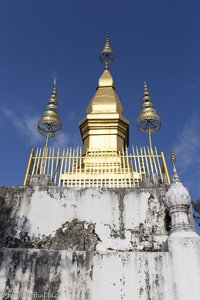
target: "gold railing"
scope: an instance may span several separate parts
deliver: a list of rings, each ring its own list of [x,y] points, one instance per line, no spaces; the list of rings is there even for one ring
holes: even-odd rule
[[[127,149],[120,151],[109,150],[103,151],[98,150],[88,151],[83,154],[81,147],[75,148],[66,148],[62,150],[51,147],[47,149],[43,148],[32,149],[29,159],[26,173],[24,181],[24,185],[28,185],[31,176],[41,174],[48,175],[54,184],[58,186],[77,187],[113,187],[117,188],[124,187],[139,187],[141,182],[149,178],[152,183],[170,184],[170,180],[164,154],[162,151],[159,155],[156,148],[151,150],[147,147],[132,147],[132,153],[128,153]]]

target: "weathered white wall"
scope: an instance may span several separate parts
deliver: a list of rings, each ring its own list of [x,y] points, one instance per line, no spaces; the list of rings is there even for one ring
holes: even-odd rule
[[[75,219],[95,224],[95,232],[99,237],[100,241],[98,242],[96,250],[105,251],[108,249],[121,250],[131,250],[135,249],[140,250],[153,244],[155,248],[160,248],[160,246],[166,239],[168,235],[165,229],[164,219],[165,213],[165,208],[162,200],[163,190],[150,189],[150,191],[146,189],[141,190],[121,190],[75,189],[51,187],[47,189],[35,187],[30,197],[28,197],[28,189],[27,191],[17,213],[19,219],[18,224],[18,234],[22,231],[27,231],[30,237],[54,236],[57,229],[61,227],[66,222],[70,222]],[[143,236],[143,240],[139,242],[139,236]],[[28,219],[24,223],[24,217]]]
[[[190,239],[186,242],[193,244],[192,248],[190,247],[191,252],[181,254],[181,249],[184,243],[179,240],[179,246],[174,248],[179,251],[179,256],[172,255],[172,252],[160,252],[156,253],[140,252],[90,252],[82,251],[76,252],[63,250],[59,251],[31,250],[22,249],[2,250],[0,252],[1,261],[0,282],[0,299],[8,299],[3,297],[6,293],[12,295],[11,299],[17,299],[21,293],[23,299],[31,299],[32,296],[39,300],[36,295],[41,295],[48,292],[51,296],[50,299],[69,300],[137,300],[199,300],[200,265],[199,258],[200,246],[194,252],[194,243],[198,242]],[[195,257],[195,252],[198,253],[198,259]],[[9,287],[5,282],[10,282]],[[171,245],[173,249],[173,241]]]
[[[73,189],[52,187],[46,188],[34,188],[0,188],[0,203],[1,207],[0,218],[0,241],[3,248],[0,249],[0,299],[38,299],[83,300],[199,300],[200,264],[200,238],[192,232],[174,233],[170,235],[165,228],[165,207],[163,203],[165,188],[159,188],[120,190]],[[85,244],[85,251],[77,251],[83,239]]]
[[[192,232],[187,232],[181,231],[183,232],[175,232],[171,234],[168,240],[168,249],[171,256],[171,269],[173,276],[174,285],[176,286],[176,295],[177,299],[185,300],[189,299],[192,300],[196,300],[200,299],[199,287],[200,285],[200,237],[196,233]]]
[[[15,250],[15,258],[13,249],[9,251],[4,251],[4,266],[1,270],[0,275],[0,296],[4,293],[5,281],[11,278],[11,286],[6,292],[15,295],[21,293],[26,299],[37,290],[37,294],[42,294],[45,290],[45,284],[38,282],[42,277],[50,287],[48,291],[57,296],[57,299],[64,300],[103,300],[101,299],[109,300],[113,299],[117,300],[158,299],[177,299],[173,296],[174,290],[169,263],[170,257],[169,253],[133,253],[126,252],[96,253],[60,251],[55,254],[51,251],[42,254],[42,250]],[[47,259],[48,255],[51,260],[50,265],[41,265],[40,261]],[[20,261],[17,265],[16,258],[17,254]],[[12,271],[8,274],[8,268]],[[15,268],[8,265],[12,266],[12,260]],[[61,255],[60,260],[57,258]]]

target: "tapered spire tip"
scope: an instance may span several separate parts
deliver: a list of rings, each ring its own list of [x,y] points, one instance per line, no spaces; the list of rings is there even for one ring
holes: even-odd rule
[[[148,133],[149,129],[151,132],[155,132],[159,130],[161,125],[160,118],[155,109],[152,102],[148,88],[146,82],[144,82],[143,98],[142,103],[141,111],[139,117],[138,115],[137,124],[138,129],[144,132]]]
[[[45,110],[43,113],[41,118],[38,123],[38,130],[42,135],[47,136],[54,136],[59,134],[61,130],[61,122],[59,116],[58,104],[57,100],[56,81],[55,76],[54,78],[54,82],[53,89],[52,93]]]
[[[55,89],[56,87],[56,77],[54,75],[54,82],[53,80],[54,86]]]
[[[173,176],[172,181],[173,183],[177,182],[181,182],[180,181],[176,168],[175,163],[176,163],[176,159],[173,149],[171,149],[171,155],[170,159],[173,165]]]
[[[101,62],[104,64],[106,70],[107,69],[108,69],[110,63],[112,63],[114,59],[114,54],[110,45],[110,42],[108,34],[106,37],[106,41],[104,47],[100,53],[100,56],[99,57]]]

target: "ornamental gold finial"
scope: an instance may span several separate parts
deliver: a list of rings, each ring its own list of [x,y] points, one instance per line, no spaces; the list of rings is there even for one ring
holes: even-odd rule
[[[114,54],[110,46],[109,37],[107,34],[106,41],[104,47],[100,53],[100,56],[99,57],[101,62],[105,65],[105,69],[108,69],[109,64],[113,62],[114,58]]]
[[[144,88],[143,97],[140,115],[138,117],[137,122],[137,126],[139,130],[145,133],[148,133],[149,137],[150,150],[152,150],[152,142],[151,133],[154,132],[158,131],[160,129],[161,123],[160,118],[155,109],[152,102],[148,89],[146,82],[144,82]]]
[[[54,84],[52,94],[49,100],[45,110],[41,118],[38,123],[38,130],[42,135],[46,136],[46,146],[44,147],[47,147],[48,143],[48,138],[59,134],[61,130],[61,122],[59,116],[58,108],[57,95],[56,83],[56,79],[54,77]]]
[[[176,164],[176,159],[173,149],[171,149],[171,155],[170,159],[173,165],[173,177],[172,181],[173,183],[176,182],[180,182],[180,180],[176,169],[175,162]]]
[[[173,151],[173,149],[171,149],[171,155],[170,159],[173,164],[176,163],[176,159],[175,155]]]

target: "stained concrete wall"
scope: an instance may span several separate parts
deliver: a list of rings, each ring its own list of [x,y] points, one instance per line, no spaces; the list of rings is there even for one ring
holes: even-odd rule
[[[184,243],[178,243],[182,245],[174,256],[172,252],[125,252],[113,251],[109,252],[81,251],[68,251],[64,250],[58,251],[49,250],[21,249],[5,249],[0,251],[0,299],[38,299],[81,300],[112,300],[110,299],[120,300],[199,300],[200,265],[199,258],[199,252],[194,252],[195,240],[193,244],[192,252],[187,253],[181,253],[181,248]],[[198,241],[198,251],[200,249]]]
[[[167,227],[166,215],[164,203],[165,188],[156,189],[156,188],[147,189],[143,188],[137,189],[106,190],[94,189],[81,189],[49,187],[4,188],[0,188],[1,221],[0,228],[1,246],[10,247],[24,247],[43,248],[59,250],[65,249],[78,250],[91,250],[104,251],[108,250],[131,251],[160,251],[168,236]]]
[[[169,262],[170,258],[168,253],[133,253],[121,252],[101,253],[81,251],[77,252],[64,251],[26,250],[18,249],[20,250],[8,250],[0,252],[1,260],[0,285],[0,295],[23,295],[24,299],[31,299],[31,296],[38,296],[49,292],[51,298],[72,300],[92,300],[113,299],[117,300],[128,299],[175,299],[173,296],[173,283],[169,266]]]
[[[148,300],[199,300],[200,264],[200,238],[192,232],[180,234],[176,233],[169,235],[167,230],[168,220],[164,204],[165,188],[161,188],[122,190],[71,189],[51,187],[45,188],[40,187],[30,188],[1,187],[0,192],[0,241],[1,245],[0,254],[0,299],[38,299],[81,300]]]

